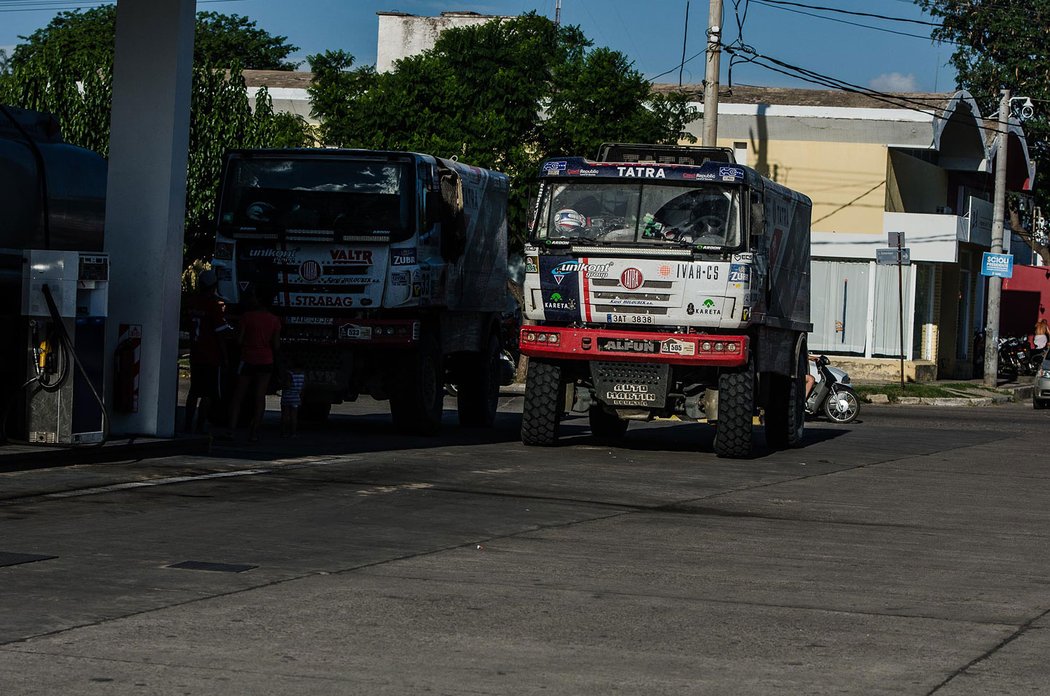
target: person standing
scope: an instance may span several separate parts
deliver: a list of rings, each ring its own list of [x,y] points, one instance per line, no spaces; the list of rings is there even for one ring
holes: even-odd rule
[[[284,371],[282,382],[281,404],[282,418],[282,436],[289,438],[297,437],[298,411],[301,404],[302,392],[305,382],[305,375],[303,371],[293,368]]]
[[[212,405],[218,402],[221,376],[221,366],[226,364],[226,337],[232,329],[226,321],[224,304],[217,295],[217,277],[213,270],[204,270],[198,276],[197,290],[187,299],[184,311],[189,325],[190,357],[190,387],[185,406],[183,430],[187,433],[193,432],[202,433],[207,432],[207,422]]]
[[[229,432],[232,437],[237,427],[242,403],[247,395],[252,398],[252,417],[250,422],[249,439],[255,442],[258,438],[258,430],[265,412],[265,400],[279,350],[281,320],[268,309],[273,297],[272,291],[256,290],[246,291],[243,301],[245,310],[241,317],[237,331],[237,341],[240,348],[240,358],[237,381],[230,407]]]
[[[1050,341],[1050,326],[1045,318],[1040,318],[1037,322],[1034,329],[1033,344],[1036,350],[1040,352],[1045,359],[1047,346]]]

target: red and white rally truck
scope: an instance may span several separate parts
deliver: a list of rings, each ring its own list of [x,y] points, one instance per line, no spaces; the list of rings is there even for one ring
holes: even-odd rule
[[[810,325],[810,199],[737,164],[728,149],[641,145],[605,145],[597,162],[573,156],[549,159],[542,166],[538,199],[525,253],[524,315],[533,323],[520,329],[520,351],[530,357],[521,438],[528,445],[551,445],[557,440],[560,418],[569,411],[588,414],[594,435],[605,438],[622,437],[630,421],[673,415],[716,423],[714,449],[719,456],[746,457],[752,452],[753,416],[764,407],[766,440],[773,447],[797,446],[803,439],[807,336]]]
[[[513,380],[513,367],[502,360],[501,319],[516,304],[508,289],[506,214],[509,184],[504,174],[418,153],[336,149],[234,150],[225,159],[219,203],[214,259],[221,296],[234,304],[253,285],[275,292],[274,310],[282,320],[282,363],[304,370],[303,417],[324,418],[333,404],[365,394],[390,401],[394,422],[401,430],[429,434],[440,428],[445,383],[457,384],[459,418],[463,424],[492,425],[500,386]]]

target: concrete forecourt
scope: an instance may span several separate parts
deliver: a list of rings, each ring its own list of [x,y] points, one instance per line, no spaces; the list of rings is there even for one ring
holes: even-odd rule
[[[594,442],[583,419],[567,420],[559,447],[529,449],[519,444],[520,398],[503,398],[495,429],[449,427],[437,438],[398,436],[382,405],[369,402],[337,407],[330,422],[285,441],[266,429],[260,444],[216,444],[208,455],[182,455],[123,462],[4,471],[0,484],[0,694],[38,694],[489,694],[943,694],[1050,693],[1048,613],[1050,474],[1038,451],[1048,416],[1025,403],[958,409],[867,405],[859,421],[845,426],[809,421],[803,448],[773,452],[764,447],[760,426],[752,459],[720,460],[711,453],[712,427],[668,421],[632,426],[620,448]]]

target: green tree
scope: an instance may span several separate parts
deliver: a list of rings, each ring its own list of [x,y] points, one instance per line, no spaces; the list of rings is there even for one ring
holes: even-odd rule
[[[269,69],[294,70],[299,64],[286,59],[299,48],[287,43],[287,37],[272,35],[256,26],[256,22],[242,16],[221,14],[213,12],[201,12],[197,14],[194,50],[195,64],[228,67],[236,63],[247,69]],[[116,5],[105,5],[87,10],[64,11],[57,14],[47,26],[37,30],[27,37],[19,37],[25,41],[16,46],[10,60],[14,68],[25,64],[41,53],[58,52],[73,64],[89,69],[102,65],[111,65],[113,60],[116,20]]]
[[[419,151],[447,157],[454,155],[472,164],[505,172],[512,177],[510,221],[515,246],[523,241],[527,189],[523,182],[535,175],[540,160],[551,154],[594,154],[603,141],[676,142],[689,119],[684,96],[658,96],[622,54],[606,49],[589,50],[591,44],[577,27],[557,27],[548,19],[531,12],[514,19],[449,30],[441,34],[432,50],[398,61],[394,71],[377,75],[370,69],[352,70],[352,58],[341,52],[307,57],[315,74],[311,92],[315,115],[323,119],[322,138],[330,145]]]
[[[961,0],[916,0],[917,4],[943,24],[933,32],[933,38],[955,45],[951,63],[957,72],[958,87],[969,91],[977,101],[982,113],[994,118],[998,111],[1001,89],[1009,88],[1014,96],[1027,96],[1036,103],[1035,116],[1023,123],[1030,152],[1040,172],[1050,163],[1050,53],[1043,49],[1050,29],[1050,0],[987,2],[973,2]],[[1044,236],[1025,229],[1025,217],[1012,200],[1010,213],[1011,225],[1046,262],[1050,264],[1050,253]],[[1034,194],[1037,204],[1050,215],[1050,194],[1037,178]]]
[[[269,95],[262,89],[255,97],[255,108],[251,108],[247,87],[240,71],[198,66],[194,67],[187,184],[185,230],[185,265],[210,256],[214,235],[214,210],[218,189],[222,155],[228,148],[295,147],[309,144],[307,126],[299,116],[274,112]],[[64,140],[108,156],[110,115],[112,100],[112,70],[107,64],[82,74],[82,66],[50,49],[36,54],[27,62],[15,67],[10,74],[0,76],[0,103],[53,113],[61,124]]]

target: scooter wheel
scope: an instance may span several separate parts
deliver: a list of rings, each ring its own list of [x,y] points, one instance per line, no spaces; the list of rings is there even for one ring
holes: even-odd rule
[[[835,386],[823,404],[825,414],[831,421],[842,424],[853,422],[859,416],[859,400],[855,392],[851,388]]]

